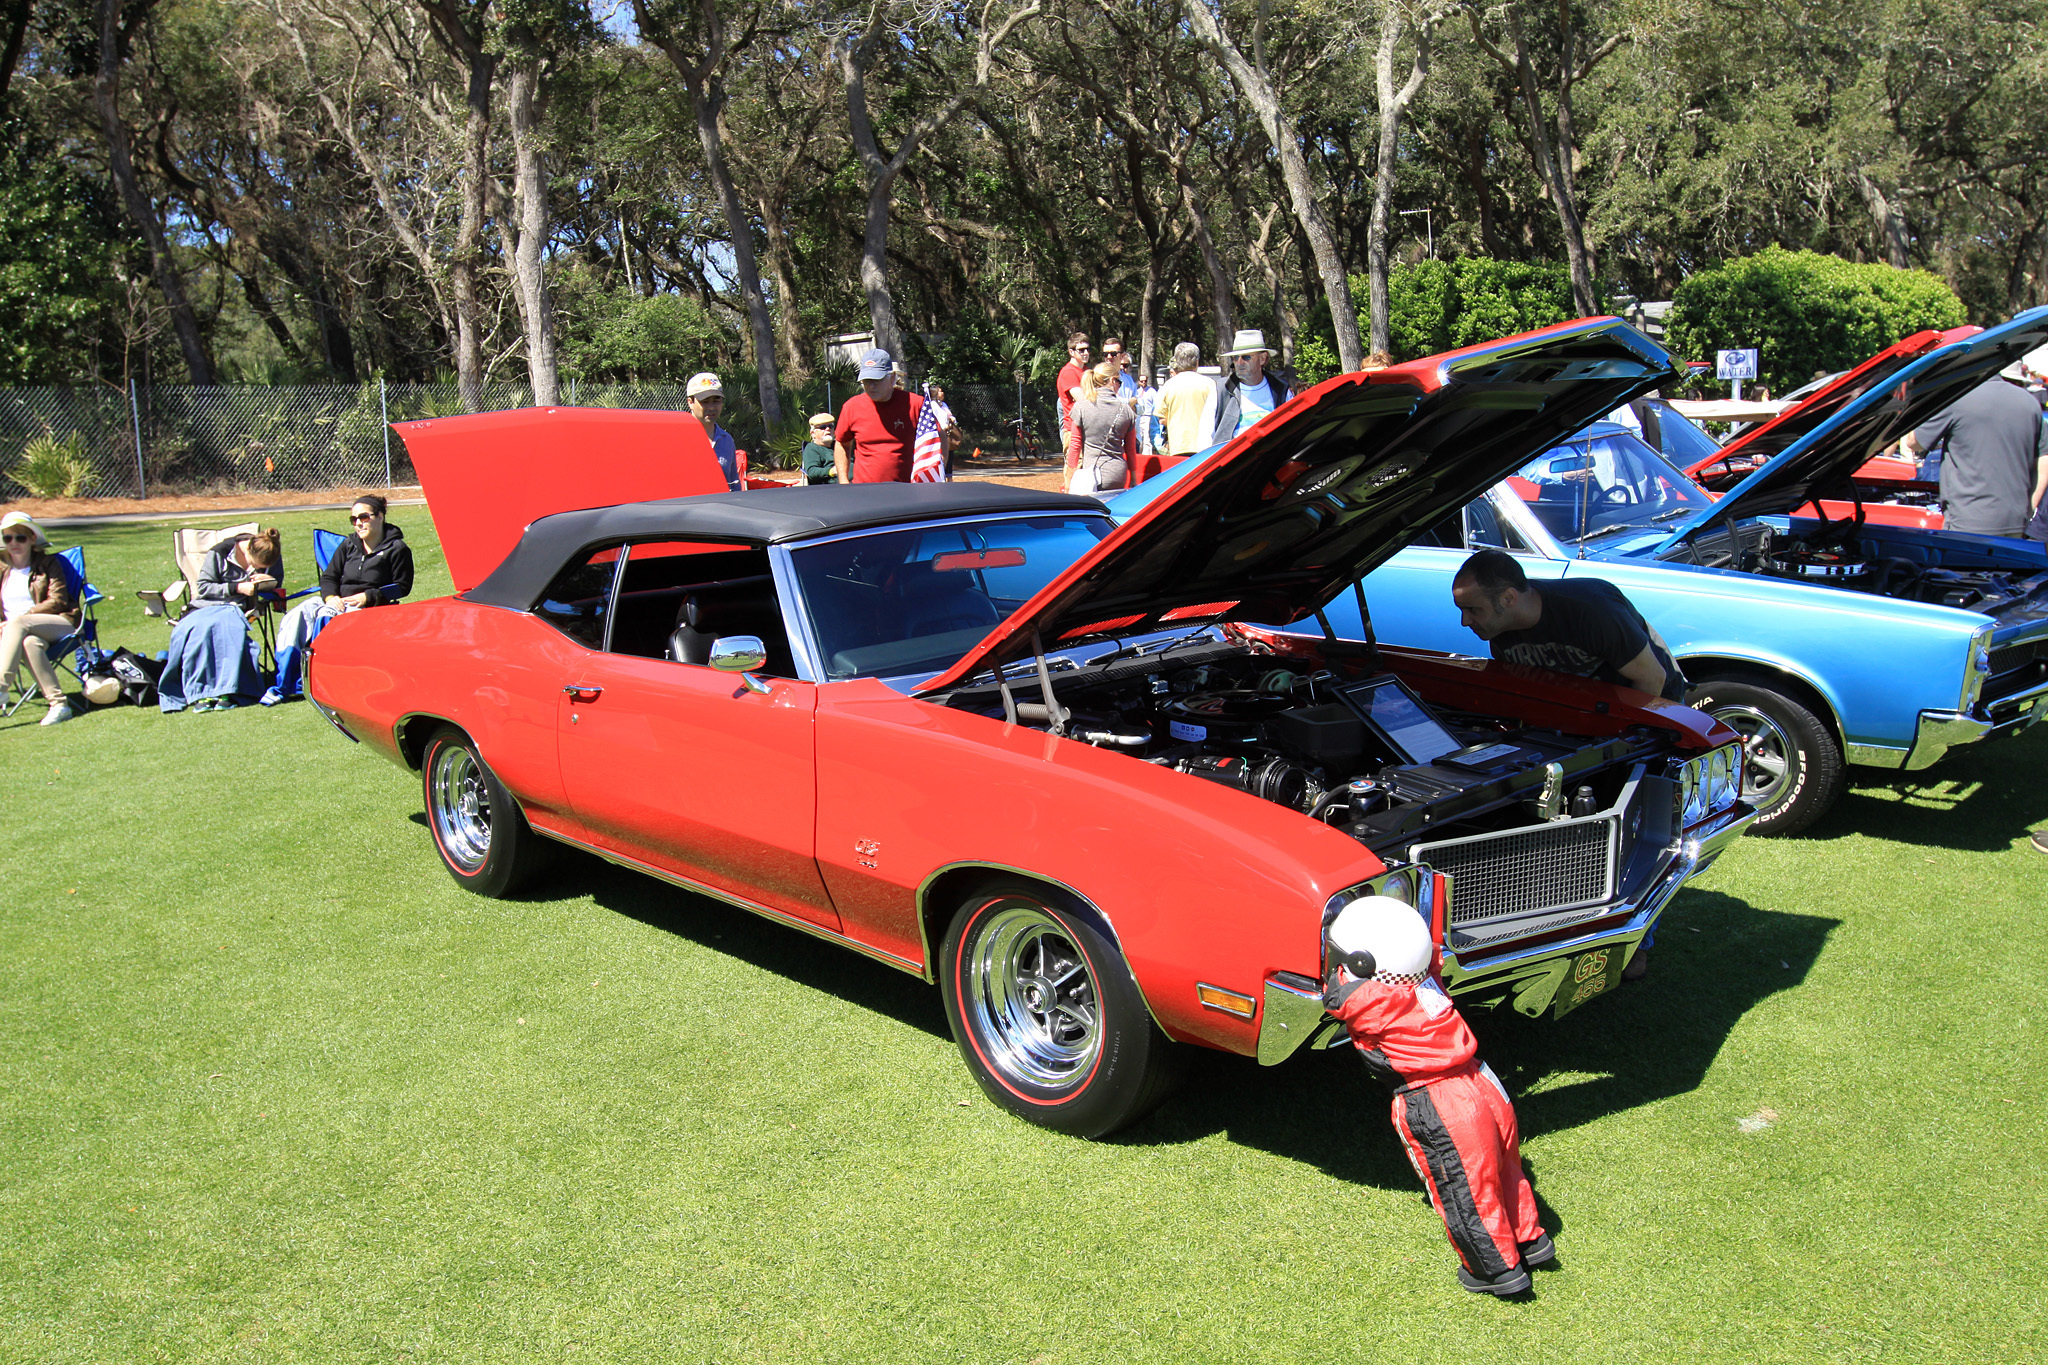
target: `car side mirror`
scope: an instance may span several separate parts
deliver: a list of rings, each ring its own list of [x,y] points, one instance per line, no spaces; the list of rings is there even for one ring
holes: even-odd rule
[[[757,636],[735,635],[717,638],[713,643],[707,662],[716,669],[741,674],[741,686],[732,693],[735,700],[749,692],[765,696],[771,692],[770,684],[756,672],[765,664],[766,653],[763,641]]]
[[[765,645],[758,636],[746,635],[721,636],[713,644],[707,661],[711,667],[727,672],[746,673],[757,671],[765,665],[766,657]]]

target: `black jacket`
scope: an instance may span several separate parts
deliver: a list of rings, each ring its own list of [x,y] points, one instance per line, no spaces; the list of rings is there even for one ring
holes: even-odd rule
[[[353,534],[346,536],[319,577],[320,597],[347,597],[376,590],[380,602],[396,601],[408,595],[412,589],[414,571],[411,552],[398,525],[387,522],[379,546],[366,554],[360,538]]]

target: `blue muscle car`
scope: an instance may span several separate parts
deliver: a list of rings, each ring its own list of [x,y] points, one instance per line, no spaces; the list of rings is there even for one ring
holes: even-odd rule
[[[1471,550],[1491,546],[1515,554],[1532,581],[1596,575],[1618,585],[1662,636],[1692,685],[1689,700],[1746,736],[1745,798],[1761,810],[1754,832],[1788,834],[1806,828],[1838,799],[1846,764],[1909,770],[1926,768],[1954,746],[2019,731],[2048,714],[2048,554],[2038,542],[1873,524],[1859,514],[1830,521],[1802,514],[1824,498],[1857,505],[1852,472],[1908,430],[2048,337],[2048,308],[1922,356],[1882,390],[1865,393],[1717,500],[1624,426],[1598,422],[1548,451],[1405,549],[1363,581],[1372,637],[1390,643],[1482,656],[1487,646],[1462,626],[1450,594],[1452,576]],[[1328,606],[1329,625],[1340,637],[1366,637],[1355,596]],[[1149,483],[1108,499],[1113,514],[1127,518],[1151,496]],[[1151,483],[1181,474],[1199,456]]]

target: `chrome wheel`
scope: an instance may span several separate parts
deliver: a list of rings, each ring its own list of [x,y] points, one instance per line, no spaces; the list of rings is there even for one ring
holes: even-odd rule
[[[1741,738],[1745,758],[1742,798],[1760,811],[1782,799],[1798,785],[1795,781],[1799,757],[1797,746],[1779,723],[1761,710],[1751,706],[1736,704],[1711,709],[1711,714],[1736,732]]]
[[[437,746],[428,783],[430,814],[439,842],[448,860],[467,874],[480,870],[491,848],[491,806],[485,774],[472,751],[464,744],[448,743]]]
[[[1010,1080],[1049,1090],[1064,1089],[1088,1078],[1100,1048],[1100,1019],[1096,988],[1085,959],[1061,923],[1041,907],[1014,905],[993,912],[976,928],[959,972],[964,1016],[990,1067]]]

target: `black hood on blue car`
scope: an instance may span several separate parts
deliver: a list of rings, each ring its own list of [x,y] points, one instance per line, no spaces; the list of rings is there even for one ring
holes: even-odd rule
[[[1613,408],[1676,378],[1669,355],[1633,328],[1610,318],[1584,320],[1370,373],[1340,375],[1284,404],[1150,504],[1059,575],[950,669],[917,690],[941,692],[984,670],[1083,639],[1130,635],[1200,621],[1294,622],[1307,618],[1351,584],[1540,452]]]
[[[1677,528],[1658,550],[1659,555],[1710,528],[1746,518],[1787,514],[1818,498],[1854,501],[1853,473],[1866,462],[1981,383],[1993,380],[2000,370],[2048,341],[2048,307],[2025,312],[2008,323],[1936,349],[1898,370],[1885,383],[1865,390],[1742,481],[1711,507]]]

